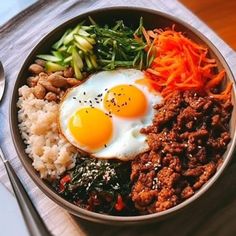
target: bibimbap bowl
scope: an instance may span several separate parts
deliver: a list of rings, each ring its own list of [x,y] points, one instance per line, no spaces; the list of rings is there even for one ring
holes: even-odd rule
[[[80,15],[64,23],[45,36],[33,49],[25,61],[18,75],[13,92],[10,107],[10,118],[11,132],[16,150],[23,165],[33,180],[42,191],[55,202],[72,214],[91,221],[117,225],[150,222],[163,219],[176,213],[204,194],[220,176],[230,162],[236,142],[235,127],[235,113],[235,81],[228,65],[216,47],[200,33],[189,25],[176,18],[160,12],[142,8],[128,7],[113,7],[91,11]],[[136,102],[151,109],[145,114],[140,126],[136,126],[142,131],[142,137],[134,131],[138,141],[131,142],[129,136],[123,135],[118,143],[106,143],[107,139],[94,128],[94,137],[86,139],[86,132],[75,140],[93,146],[94,142],[101,141],[104,137],[103,148],[93,152],[91,158],[84,154],[90,153],[89,148],[73,143],[74,139],[67,130],[69,124],[72,131],[73,122],[67,116],[75,111],[63,112],[76,102],[76,109],[82,104],[87,103],[85,111],[81,105],[82,117],[86,116],[91,111],[98,121],[101,113],[99,100],[108,93],[117,94],[117,87],[121,97],[124,89],[129,96],[118,105],[106,97],[105,105],[107,113],[100,118],[105,122],[105,128],[117,125],[121,115],[133,114],[130,108],[119,113],[135,95]],[[162,81],[165,74],[161,74],[160,66],[163,61],[156,60],[154,52],[150,48],[155,46],[160,37],[155,39],[156,34],[161,36],[186,37],[192,40],[184,50],[191,52],[191,46],[198,51],[205,51],[199,45],[208,48],[207,57],[204,57],[204,74],[211,82],[204,85],[209,90],[207,95],[202,95],[202,92],[189,92],[191,88],[177,80],[174,85],[181,84],[181,92],[171,91],[172,87]],[[103,46],[105,51],[108,42],[101,46],[96,40],[99,36],[99,29],[96,36],[89,36],[90,30],[85,27],[92,24],[93,20],[100,26],[107,25],[111,27],[104,33],[119,29],[122,25],[116,25],[116,21],[123,20],[124,25],[135,31],[134,50],[143,50],[144,56],[129,55],[134,64],[112,61],[112,57],[107,59],[101,58]],[[84,21],[85,26],[77,37],[66,37],[70,42],[63,45],[55,44],[68,29],[76,29],[77,25]],[[45,127],[41,128],[38,121],[33,128],[33,121],[39,116],[45,117],[46,113],[49,117],[45,124],[53,127],[50,134],[61,135],[48,138],[49,132],[44,133]],[[46,76],[49,80],[59,75],[65,86],[56,84],[52,88],[45,82],[37,82]],[[125,179],[119,180],[112,168],[121,168],[131,162],[127,173],[120,173]],[[135,83],[146,75],[156,86],[146,88],[143,83]],[[101,91],[97,90],[92,100],[86,95],[91,87],[102,87]],[[121,84],[106,80],[103,88],[100,81],[112,76],[118,77]],[[28,69],[38,56],[45,61],[32,69]],[[35,142],[47,142],[42,150],[32,148]],[[52,153],[53,148],[58,157],[50,158],[50,154],[40,159],[41,152]],[[60,49],[68,51],[62,54],[69,63],[60,64]],[[74,74],[67,76],[62,72],[65,68],[73,67]],[[122,142],[134,147],[131,151],[127,148],[119,149]],[[151,108],[156,105],[156,113],[155,128],[151,121],[155,118]],[[171,51],[178,50],[172,44],[166,47],[172,57]],[[103,166],[106,171],[98,178],[90,173],[100,173]],[[84,200],[79,199],[92,187],[94,188]],[[104,163],[104,158],[109,161],[114,157],[120,157],[110,164]],[[31,106],[35,109],[29,116],[25,108]],[[177,129],[182,134],[169,141]],[[87,79],[82,83],[70,79],[74,77],[79,81],[84,75]],[[212,87],[216,80],[222,82],[219,88]],[[202,120],[201,127],[195,127],[195,120]],[[90,53],[91,47],[99,53],[95,57]],[[54,44],[53,58],[47,56]],[[29,136],[27,125],[37,137]],[[30,75],[31,84],[22,88]],[[108,188],[105,197],[97,192],[102,191],[104,196],[104,186]],[[139,28],[141,16],[145,29]],[[231,97],[232,106],[227,102],[226,95]],[[128,126],[124,133],[130,128],[125,122],[118,129]],[[155,144],[154,136],[160,138],[161,142]],[[206,126],[209,119],[212,127],[210,131]],[[224,152],[219,151],[215,153],[213,149],[220,149],[222,144]],[[114,124],[109,123],[110,118],[114,119],[118,116]],[[223,68],[225,72],[225,80],[221,80]],[[121,188],[117,183],[128,188],[119,192]],[[76,50],[70,46],[75,39]],[[162,113],[172,118],[164,120]],[[194,151],[197,161],[191,155],[193,149],[198,151]],[[59,129],[51,122],[59,122]],[[44,67],[44,74],[37,73]],[[192,51],[192,59],[198,56]],[[85,182],[89,177],[94,179],[90,182]],[[45,158],[49,158],[49,162],[45,165]],[[50,181],[46,180],[48,175],[52,176]],[[172,32],[182,32],[181,36]],[[111,183],[113,193],[109,192]],[[133,159],[132,152],[138,157]],[[153,94],[153,88],[159,91]],[[219,103],[217,99],[226,99]],[[140,123],[131,123],[132,127]],[[186,164],[181,158],[187,158]],[[140,40],[146,43],[143,47]],[[139,42],[142,48],[136,47]],[[233,86],[229,90],[230,81]],[[60,116],[56,116],[59,108]],[[210,152],[214,158],[208,157]],[[157,48],[161,50],[162,43]],[[126,76],[129,80],[126,86]],[[162,78],[160,83],[156,78]],[[178,111],[173,116],[173,110]],[[143,141],[144,135],[148,141]],[[78,61],[78,54],[82,62]],[[148,55],[150,60],[145,61]],[[139,115],[144,113],[139,110]],[[85,38],[87,44],[83,44]],[[212,72],[215,76],[212,80]],[[220,130],[215,133],[214,129]],[[96,136],[101,138],[97,141]],[[53,147],[48,149],[47,145]],[[198,104],[202,102],[202,107]]]

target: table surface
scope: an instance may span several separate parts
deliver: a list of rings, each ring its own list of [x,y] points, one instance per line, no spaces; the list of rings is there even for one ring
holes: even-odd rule
[[[8,1],[1,1],[0,4],[0,26],[2,25],[9,20],[14,16],[29,6],[37,1],[38,0],[12,0]]]
[[[9,22],[0,28],[0,59],[3,63],[5,69],[7,81],[6,92],[0,108],[0,144],[6,156],[10,161],[23,183],[33,202],[53,234],[62,236],[87,235],[106,235],[181,235],[236,235],[236,228],[234,220],[236,217],[236,163],[234,160],[224,174],[210,190],[202,197],[196,201],[193,205],[177,215],[164,221],[151,224],[152,225],[138,225],[123,227],[107,226],[86,221],[72,216],[49,199],[41,192],[29,177],[20,162],[16,154],[11,138],[9,124],[9,113],[8,109],[14,83],[18,72],[25,58],[35,44],[46,34],[63,22],[85,11],[107,6],[123,5],[130,6],[141,6],[165,12],[180,18],[196,28],[212,41],[220,51],[228,63],[236,78],[236,53],[227,45],[211,30],[207,26],[176,0],[169,1],[165,0],[134,0],[130,1],[124,0],[50,0],[50,4],[46,5],[47,0],[42,0],[18,15]],[[0,181],[10,190],[10,185],[2,163],[0,163]]]

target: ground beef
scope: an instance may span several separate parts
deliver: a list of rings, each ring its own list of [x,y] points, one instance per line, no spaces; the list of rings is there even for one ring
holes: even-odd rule
[[[132,162],[131,180],[133,184],[131,196],[136,208],[142,213],[151,213],[163,211],[180,203],[191,196],[200,188],[213,176],[217,169],[218,165],[222,163],[222,156],[225,151],[230,140],[229,125],[232,109],[232,105],[230,100],[222,102],[211,97],[189,91],[173,93],[163,104],[154,107],[157,111],[152,125],[140,131],[147,136],[147,141],[150,148],[150,151],[140,155]]]

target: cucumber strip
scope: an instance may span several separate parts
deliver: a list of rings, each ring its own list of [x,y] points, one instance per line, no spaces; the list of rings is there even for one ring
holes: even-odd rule
[[[52,54],[56,57],[62,60],[64,59],[64,58],[61,52],[59,51],[52,51]]]
[[[80,28],[78,32],[79,35],[86,37],[90,36],[90,34],[84,30]]]
[[[92,49],[93,47],[86,39],[85,37],[78,35],[74,35],[74,37],[75,41],[81,45],[81,46],[87,50],[87,51]]]
[[[58,71],[65,70],[66,67],[55,63],[53,62],[48,61],[47,63],[46,61],[45,67],[48,72],[54,72]]]
[[[72,59],[74,64],[81,70],[83,67],[83,62],[80,56],[75,47],[73,47],[72,52]]]
[[[88,70],[92,70],[93,68],[93,66],[91,62],[90,61],[89,57],[86,55],[85,54],[85,59],[88,69]]]
[[[80,80],[83,78],[82,74],[76,63],[73,61],[72,60],[72,65],[75,73],[75,77]]]
[[[68,56],[70,57],[65,58],[63,62],[67,64],[68,63],[72,61],[72,56]]]
[[[86,40],[91,44],[96,44],[96,42],[94,38],[86,37]]]
[[[78,33],[79,30],[81,26],[81,24],[78,25],[64,38],[63,43],[65,45],[69,44],[72,40],[73,42],[74,36],[74,34]]]
[[[72,54],[72,50],[73,46],[71,45],[67,48],[66,52],[70,54]]]
[[[79,44],[80,43],[74,42],[74,45],[78,48],[82,50],[83,51],[81,52],[88,53],[88,50]]]
[[[94,27],[93,25],[87,26],[84,25],[80,28],[86,31],[89,31],[95,28]]]
[[[90,34],[91,39],[92,38],[96,38],[96,34]]]
[[[97,59],[96,61],[96,57],[93,53],[93,55],[90,55],[90,60],[92,64],[93,68],[97,69],[98,68]]]
[[[39,54],[41,55],[37,55],[37,59],[38,58],[48,61],[54,62],[58,62],[63,61],[61,59],[55,56],[44,54]]]
[[[62,47],[58,48],[58,51],[63,52],[67,50],[67,48],[64,44]]]
[[[56,49],[60,49],[58,48],[61,47],[63,43],[65,38],[71,30],[69,29],[68,29],[59,40],[58,42],[57,40],[57,42],[53,44],[52,48],[58,50]]]

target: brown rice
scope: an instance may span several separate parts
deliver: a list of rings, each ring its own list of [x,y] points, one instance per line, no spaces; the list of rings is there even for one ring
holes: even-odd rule
[[[19,89],[19,99],[17,105],[19,109],[18,116],[20,131],[26,145],[26,152],[33,161],[32,165],[40,174],[40,178],[56,178],[64,172],[65,170],[73,167],[75,163],[75,158],[74,158],[76,151],[73,147],[59,132],[57,122],[59,107],[58,103],[43,100],[35,98],[32,89],[25,85]]]

